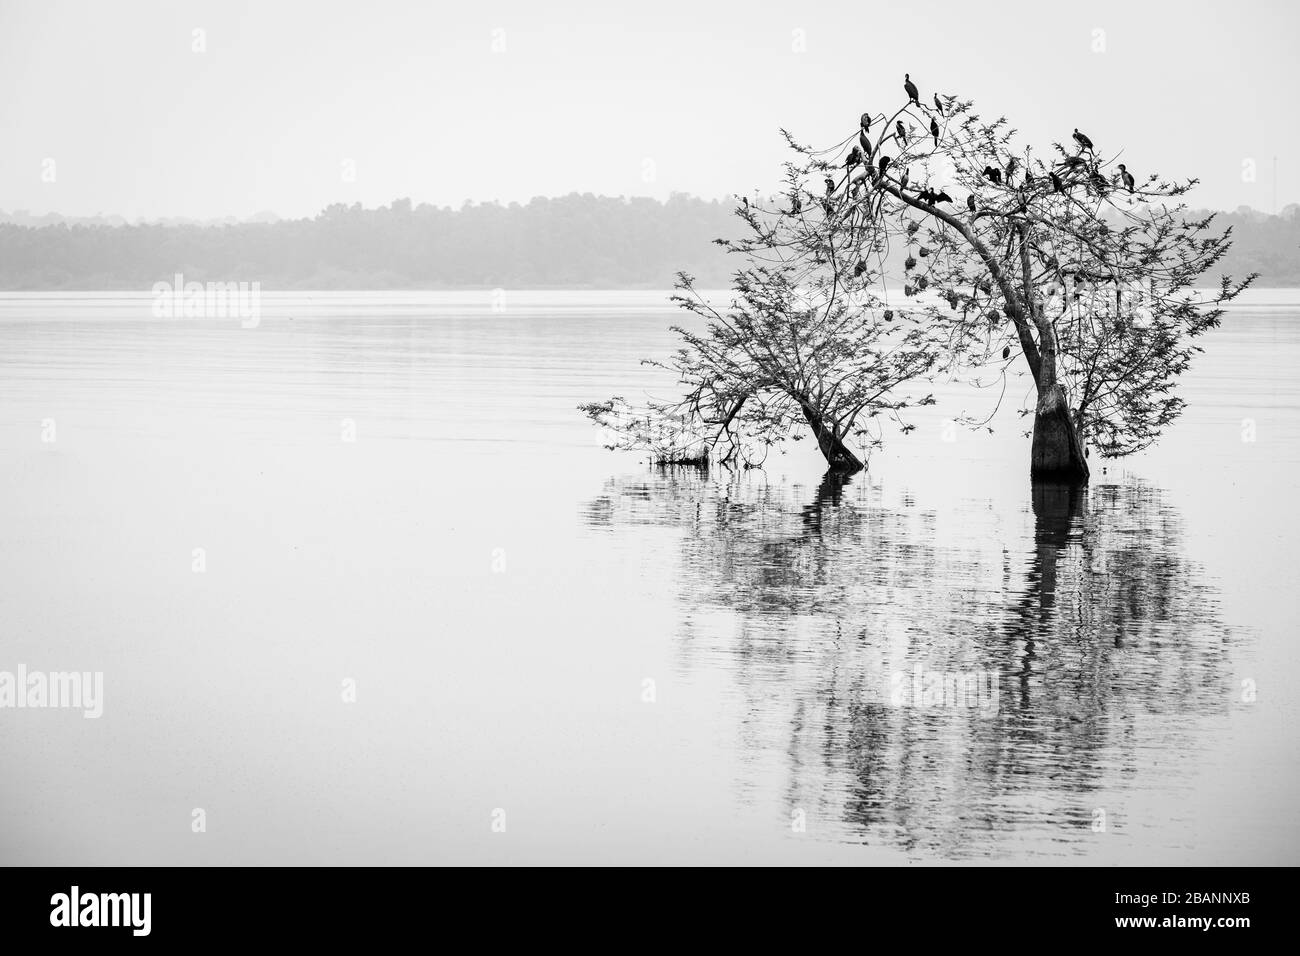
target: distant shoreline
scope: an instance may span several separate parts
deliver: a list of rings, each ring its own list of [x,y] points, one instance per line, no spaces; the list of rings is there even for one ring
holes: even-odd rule
[[[679,270],[694,277],[697,287],[728,287],[738,263],[715,240],[743,232],[734,203],[677,195],[665,201],[574,194],[520,205],[478,204],[455,209],[398,201],[375,209],[335,204],[314,218],[224,225],[24,225],[0,222],[0,291],[139,291],[183,273],[186,280],[208,283],[259,283],[263,291],[433,291],[517,289],[650,291],[672,285]],[[1300,208],[1299,204],[1274,217],[1248,209],[1216,214],[1214,230],[1233,229],[1233,246],[1211,272],[1240,278],[1258,271],[1261,285],[1300,289]],[[903,275],[902,252],[897,250],[886,256],[885,273]]]

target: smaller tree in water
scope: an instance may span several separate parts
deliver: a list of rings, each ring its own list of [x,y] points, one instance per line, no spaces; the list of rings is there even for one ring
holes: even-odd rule
[[[881,441],[881,420],[888,417],[906,432],[905,409],[934,402],[930,394],[906,395],[901,386],[930,374],[943,355],[933,330],[895,314],[876,293],[862,253],[870,226],[857,212],[847,233],[834,223],[845,212],[840,204],[808,195],[791,166],[787,207],[778,201],[767,208],[745,200],[737,211],[747,226],[746,239],[717,241],[744,258],[745,266],[736,273],[726,307],[715,306],[688,275],[680,274],[673,301],[699,320],[690,327],[674,326],[682,346],[668,359],[645,362],[673,374],[680,393],[667,400],[649,400],[639,409],[621,397],[579,407],[613,436],[608,447],[649,450],[660,463],[696,463],[712,459],[723,463],[758,464],[782,441],[811,435],[831,470],[854,472],[864,467],[863,457]],[[814,203],[815,212],[804,213],[804,202]]]

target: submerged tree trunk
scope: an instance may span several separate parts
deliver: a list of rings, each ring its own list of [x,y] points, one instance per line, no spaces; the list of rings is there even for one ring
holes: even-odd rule
[[[833,430],[816,411],[808,403],[802,403],[802,411],[818,441],[819,448],[830,468],[834,471],[852,473],[862,470],[864,466],[862,462],[835,434]]]
[[[1014,316],[1037,387],[1037,401],[1031,449],[1031,480],[1042,481],[1072,484],[1086,484],[1090,477],[1084,449],[1064,390],[1057,376],[1057,345],[1055,329],[1039,304],[1034,303],[1032,285],[1027,277],[1025,288],[1026,301],[1031,303],[1026,311],[1023,303],[1018,303],[1019,316]],[[1028,335],[1028,325],[1022,317],[1027,314],[1039,333],[1036,345]]]
[[[1083,484],[1089,480],[1089,471],[1082,443],[1070,412],[1063,388],[1058,384],[1051,384],[1040,390],[1036,410],[1031,451],[1031,478],[1036,481],[1047,481]]]

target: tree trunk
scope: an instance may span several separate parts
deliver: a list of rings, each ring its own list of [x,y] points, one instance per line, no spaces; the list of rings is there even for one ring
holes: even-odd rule
[[[864,466],[860,459],[836,436],[833,431],[810,405],[805,403],[801,408],[818,441],[819,448],[831,469],[840,472],[852,473],[862,470]]]
[[[1083,447],[1069,409],[1063,388],[1058,384],[1051,384],[1040,391],[1037,404],[1031,451],[1031,476],[1032,480],[1084,484],[1089,480],[1089,471]]]

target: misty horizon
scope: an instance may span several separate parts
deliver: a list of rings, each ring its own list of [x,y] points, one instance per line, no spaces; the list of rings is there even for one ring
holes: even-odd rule
[[[393,208],[394,204],[410,203],[415,211],[422,208],[453,212],[472,207],[493,206],[502,208],[523,207],[540,202],[554,202],[574,198],[581,198],[628,203],[647,201],[663,204],[673,199],[684,199],[694,202],[732,206],[739,195],[703,196],[682,192],[663,197],[640,194],[607,195],[586,190],[576,190],[560,195],[537,195],[522,200],[478,199],[468,198],[457,204],[441,204],[417,200],[408,196],[396,196],[371,206],[361,203],[331,203],[314,212],[296,216],[284,215],[273,209],[261,209],[245,215],[227,214],[210,217],[165,216],[128,218],[118,213],[100,210],[87,214],[42,213],[23,208],[9,208],[0,203],[0,224],[24,225],[37,228],[60,223],[76,225],[187,225],[210,226],[301,221],[319,218],[332,207],[344,206],[369,212]],[[1246,215],[1264,218],[1290,218],[1300,211],[1300,202],[1293,202],[1273,212],[1244,204],[1228,210],[1190,204],[1190,211]],[[773,192],[766,199],[776,198],[781,194]]]
[[[335,203],[311,218],[282,219],[265,216],[243,221],[125,223],[119,220],[16,220],[0,212],[0,290],[144,290],[182,273],[188,281],[257,282],[262,289],[407,289],[508,288],[667,289],[682,271],[714,289],[726,286],[739,263],[716,243],[743,230],[743,203],[677,194],[664,201],[649,197],[607,197],[576,193],[554,199],[537,197],[524,204],[467,204],[455,209],[401,199],[373,208]],[[1216,229],[1233,229],[1233,243],[1221,265],[1229,275],[1258,274],[1261,286],[1300,286],[1300,205],[1275,218],[1252,210],[1216,214]],[[900,246],[887,254],[895,281],[902,281],[904,253]],[[785,199],[754,200],[773,209]]]

